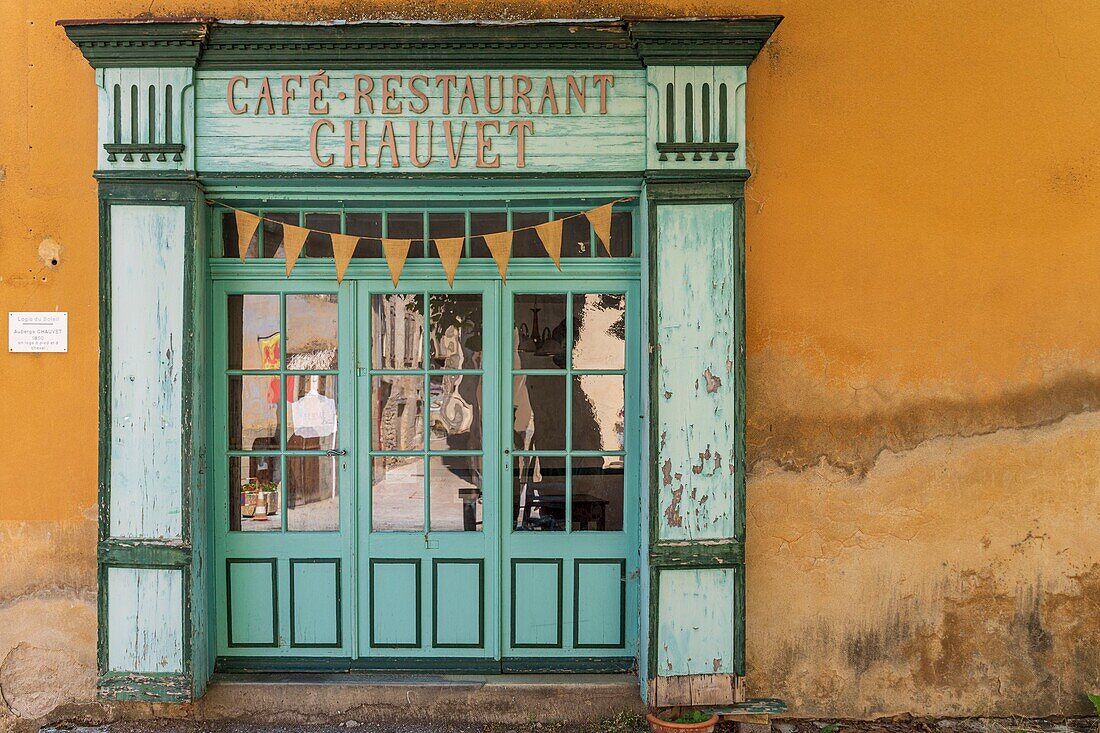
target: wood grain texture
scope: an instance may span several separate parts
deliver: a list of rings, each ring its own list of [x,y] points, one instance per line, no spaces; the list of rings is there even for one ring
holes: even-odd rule
[[[114,672],[170,674],[183,672],[183,570],[120,567],[107,569],[108,601],[108,671]]]
[[[659,575],[659,597],[657,639],[657,674],[667,676],[701,674],[735,674],[735,649],[739,646],[734,599],[737,595],[737,570],[724,569],[692,569],[662,570]]]
[[[737,363],[735,286],[740,282],[734,240],[734,208],[724,204],[662,205],[657,208],[657,277],[659,281],[656,330],[657,341],[658,469],[657,541],[673,541],[732,538],[736,536],[735,499],[735,441],[737,433],[735,367]]]
[[[401,114],[382,114],[381,78],[392,73],[406,80],[420,72],[432,79],[441,71],[370,71],[376,85],[372,95],[375,113],[369,112],[364,101],[360,115],[355,112],[355,71],[329,72],[324,114],[309,114],[308,68],[249,73],[247,90],[239,83],[234,98],[239,108],[248,103],[248,113],[235,116],[227,103],[227,86],[235,72],[215,70],[197,71],[196,92],[198,170],[294,171],[345,170],[345,121],[352,120],[354,137],[358,137],[358,121],[366,120],[367,164],[362,167],[356,150],[351,169],[394,171],[388,147],[378,154],[386,123],[392,123],[400,170],[408,172],[516,170],[526,173],[578,171],[642,171],[645,166],[645,79],[643,70],[614,70],[614,86],[608,89],[606,114],[600,114],[600,96],[591,78],[607,70],[546,71],[518,70],[504,74],[505,90],[515,74],[530,76],[535,86],[529,96],[535,110],[514,112],[510,93],[506,94],[501,113],[491,114],[484,107],[484,76],[489,75],[493,91],[502,72],[480,69],[457,70],[459,89],[450,91],[450,114],[442,113],[442,91],[434,82],[422,86],[425,103],[409,92],[408,86],[399,86],[390,106],[403,105]],[[478,166],[476,122],[499,120],[500,132],[491,131],[492,155],[501,157],[498,170]],[[568,74],[587,77],[586,107],[583,113],[574,97],[571,113],[565,114]],[[518,135],[508,133],[509,121],[530,120],[534,125],[525,142],[525,166],[518,168]],[[319,120],[331,121],[333,127],[318,131],[317,153],[320,157],[335,156],[332,166],[321,168],[310,155],[311,127]],[[431,163],[419,169],[411,163],[411,120],[417,123],[418,157],[423,161],[428,158],[428,124],[433,124]],[[288,114],[282,115],[282,75],[301,75],[304,89],[295,88],[296,98],[288,103]],[[560,114],[551,114],[548,102],[543,115],[538,112],[546,76],[552,77]],[[476,115],[468,105],[460,105],[462,81],[468,74],[473,80],[479,106]],[[268,114],[267,103],[257,104],[257,95],[265,78],[270,80],[275,115]],[[442,127],[447,120],[453,125],[452,144],[456,146],[458,162],[452,167]],[[409,105],[428,105],[424,114],[411,114]],[[465,122],[465,139],[458,148],[459,134]],[[494,93],[493,104],[500,104],[499,94]]]
[[[110,537],[121,538],[170,539],[181,537],[183,462],[182,429],[183,314],[185,209],[180,206],[114,205],[110,208],[111,254],[111,332]]]

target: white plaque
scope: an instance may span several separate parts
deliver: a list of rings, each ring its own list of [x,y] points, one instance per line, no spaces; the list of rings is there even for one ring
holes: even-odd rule
[[[67,352],[68,326],[68,312],[9,312],[9,325],[8,336],[9,352],[30,353]]]

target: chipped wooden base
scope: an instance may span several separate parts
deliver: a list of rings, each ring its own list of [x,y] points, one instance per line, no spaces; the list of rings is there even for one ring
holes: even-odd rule
[[[732,705],[743,701],[745,696],[744,677],[726,674],[705,675],[658,676],[649,680],[649,700],[654,707],[690,706],[719,706]]]

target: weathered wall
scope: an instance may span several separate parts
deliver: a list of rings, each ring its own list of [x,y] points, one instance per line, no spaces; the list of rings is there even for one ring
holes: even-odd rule
[[[491,2],[430,3],[279,0],[9,0],[0,16],[0,301],[4,310],[66,310],[71,314],[69,354],[0,356],[0,730],[7,708],[24,717],[92,696],[94,658],[97,285],[93,73],[53,22],[58,18],[198,14],[225,17],[355,17],[378,14],[506,17],[782,13],[787,18],[750,72],[748,232],[749,395],[749,691],[785,697],[796,713],[865,716],[907,710],[937,714],[1082,712],[1084,690],[1100,688],[1100,422],[1100,298],[1100,5],[1086,1],[1007,5],[998,1],[881,3],[876,0],[706,2]]]

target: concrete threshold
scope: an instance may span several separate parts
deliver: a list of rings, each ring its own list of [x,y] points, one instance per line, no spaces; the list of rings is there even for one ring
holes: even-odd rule
[[[637,677],[630,674],[520,674],[491,675],[359,673],[264,673],[260,674],[215,674],[205,695],[193,704],[196,717],[205,720],[237,720],[275,724],[338,723],[350,720],[361,722],[392,722],[402,720],[515,724],[556,721],[581,723],[610,717],[622,712],[643,712]]]

